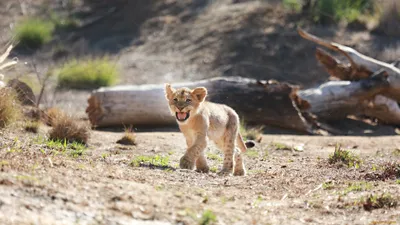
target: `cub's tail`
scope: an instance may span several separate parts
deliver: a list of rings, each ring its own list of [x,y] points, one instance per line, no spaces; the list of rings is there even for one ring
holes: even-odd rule
[[[238,133],[237,137],[236,141],[237,139],[237,144],[239,148],[242,151],[240,152],[244,152],[248,149],[246,148],[253,148],[255,146],[255,142],[253,141],[248,141],[244,142],[242,137],[240,133]]]

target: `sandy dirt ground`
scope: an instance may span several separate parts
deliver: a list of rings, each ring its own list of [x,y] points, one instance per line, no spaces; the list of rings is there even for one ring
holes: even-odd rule
[[[208,174],[179,169],[178,162],[185,149],[185,142],[182,134],[178,132],[137,132],[137,146],[126,146],[115,143],[124,134],[120,132],[93,131],[89,148],[81,155],[73,157],[67,150],[62,151],[50,146],[43,138],[48,127],[42,127],[39,134],[28,134],[21,131],[1,131],[3,145],[0,150],[0,224],[7,224],[400,224],[400,208],[387,206],[371,210],[364,209],[365,200],[371,195],[378,196],[384,193],[392,197],[393,202],[399,201],[400,185],[395,179],[379,180],[370,175],[380,173],[381,166],[388,162],[399,162],[400,156],[399,136],[366,137],[327,137],[280,135],[264,135],[262,141],[254,148],[247,151],[245,158],[247,175],[243,177],[218,176],[216,172],[222,167],[222,154],[211,144],[207,151],[208,162],[213,171]],[[329,155],[333,153],[337,143],[361,158],[362,162],[358,168],[328,163]],[[154,166],[147,164],[131,165],[132,161],[143,156],[159,156],[166,160],[164,166]],[[215,220],[205,220],[213,215]]]

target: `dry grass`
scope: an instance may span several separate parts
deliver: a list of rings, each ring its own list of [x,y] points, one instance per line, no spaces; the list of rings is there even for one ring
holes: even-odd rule
[[[75,120],[71,117],[66,115],[60,115],[62,116],[53,117],[52,122],[52,127],[54,127],[50,130],[49,135],[50,140],[65,140],[68,142],[72,143],[74,142],[83,144],[87,144],[90,134],[90,129],[88,125],[79,122]]]
[[[123,137],[116,142],[116,143],[124,145],[135,145],[137,144],[136,139],[136,135],[132,130],[132,128],[127,128],[129,129],[125,129],[125,133]]]
[[[370,180],[382,180],[384,181],[390,179],[400,179],[400,164],[395,162],[388,162],[384,164],[378,169],[379,170],[369,173],[368,172],[365,176],[365,179]]]
[[[54,121],[55,121],[60,117],[64,117],[66,116],[64,112],[58,108],[53,108],[55,107],[51,108],[50,108],[44,111],[43,115],[43,119],[42,117],[44,123],[49,126],[53,126]]]
[[[331,164],[335,164],[340,163],[338,164],[343,164],[349,167],[353,167],[358,168],[362,162],[360,158],[349,151],[344,149],[342,149],[340,145],[337,145],[333,154],[330,155],[329,158],[328,162]]]
[[[39,127],[40,125],[38,121],[27,121],[24,127],[24,130],[28,132],[34,133],[38,133]]]
[[[0,88],[0,128],[3,128],[12,123],[18,120],[22,115],[21,107],[19,102],[15,93],[12,89],[6,88]]]
[[[246,126],[244,121],[242,119],[241,121],[239,130],[244,140],[252,140],[256,141],[260,143],[262,139],[262,136],[264,127],[262,126],[256,127],[252,127],[250,128]]]

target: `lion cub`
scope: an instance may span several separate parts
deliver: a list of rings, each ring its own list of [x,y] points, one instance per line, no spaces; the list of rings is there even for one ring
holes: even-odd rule
[[[241,135],[239,132],[239,118],[236,112],[231,108],[225,105],[205,101],[207,94],[207,89],[203,87],[199,87],[192,90],[187,88],[173,89],[170,84],[165,84],[165,92],[171,113],[175,116],[180,129],[186,139],[187,147],[187,151],[180,160],[180,168],[193,170],[196,164],[197,171],[207,173],[209,170],[205,155],[205,150],[209,139],[213,141],[224,153],[223,167],[219,174],[222,175],[227,175],[232,173],[236,176],[244,175],[246,173],[241,153],[254,146],[253,142],[244,143]]]

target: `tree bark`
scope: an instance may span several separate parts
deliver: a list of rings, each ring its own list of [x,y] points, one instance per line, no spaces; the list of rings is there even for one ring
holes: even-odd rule
[[[318,116],[318,118],[328,120],[336,120],[345,118],[349,115],[359,115],[363,113],[367,106],[366,102],[373,100],[375,96],[383,92],[389,86],[386,75],[383,72],[382,74],[366,79],[358,81],[331,81],[314,88],[298,91],[298,96],[303,100],[307,102],[310,106],[306,111]]]

